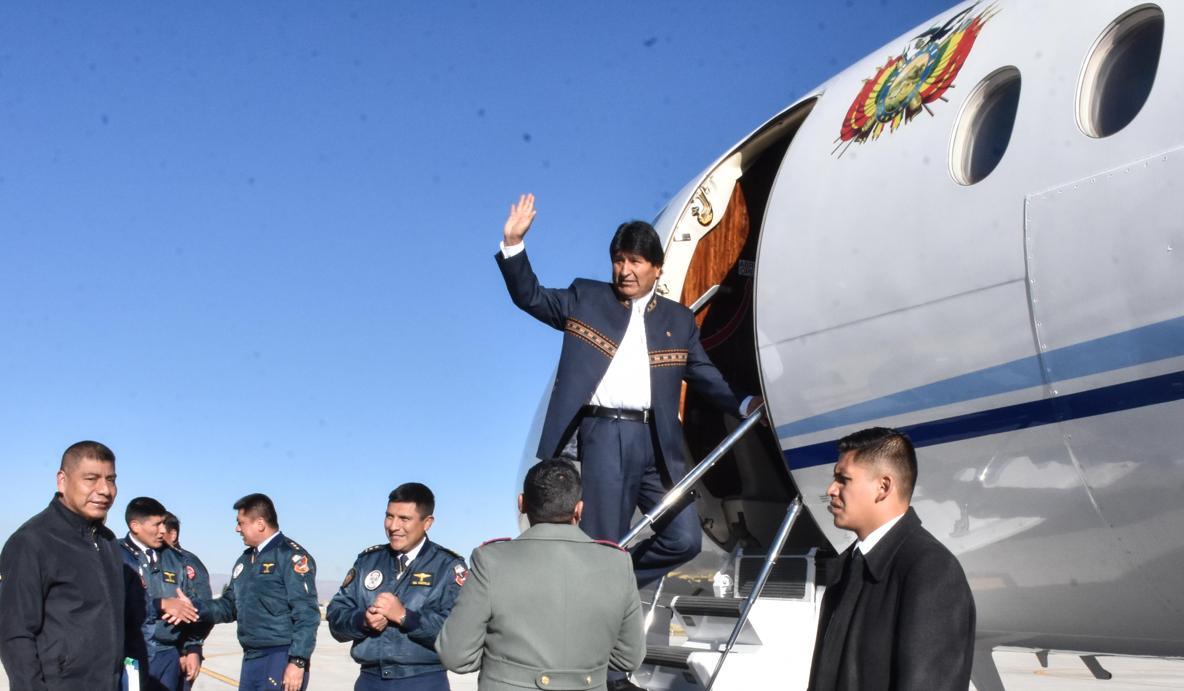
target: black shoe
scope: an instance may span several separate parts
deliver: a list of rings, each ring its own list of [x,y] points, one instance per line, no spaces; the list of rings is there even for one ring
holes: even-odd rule
[[[637,686],[627,679],[621,678],[623,679],[616,679],[608,680],[607,685],[608,691],[646,691],[643,687]]]

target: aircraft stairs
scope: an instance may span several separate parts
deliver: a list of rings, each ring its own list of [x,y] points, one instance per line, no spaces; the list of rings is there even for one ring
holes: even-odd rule
[[[646,618],[647,653],[641,668],[630,677],[633,683],[652,691],[731,691],[770,687],[806,689],[823,588],[817,586],[828,562],[816,560],[816,549],[804,554],[781,554],[789,533],[803,509],[801,497],[794,497],[766,554],[734,553],[716,579],[713,596],[663,595],[665,580],[659,583]],[[622,546],[629,546],[659,517],[685,494],[764,414],[763,406],[744,420],[726,439],[689,473],[621,540]]]

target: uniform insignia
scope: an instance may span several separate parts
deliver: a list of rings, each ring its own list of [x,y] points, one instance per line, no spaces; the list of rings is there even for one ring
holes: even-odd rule
[[[372,591],[378,588],[383,583],[383,575],[381,571],[376,569],[377,570],[370,571],[365,577],[363,584],[366,589]]]
[[[389,548],[389,543],[381,543],[370,547],[360,552],[358,556],[371,553],[385,548]]]
[[[148,587],[145,577],[141,572],[140,577],[140,578],[142,586],[146,591]]]
[[[165,584],[177,584],[177,575],[175,572],[163,571],[162,572]]]
[[[431,581],[432,573],[423,572],[412,573],[412,579],[411,586],[431,586]]]
[[[293,555],[292,560],[294,572],[301,575],[309,573],[310,567],[309,560],[307,555]]]
[[[293,550],[303,551],[303,548],[297,543],[293,540],[289,539],[288,538],[287,543]]]
[[[467,578],[468,572],[461,564],[455,564],[453,568],[456,582],[458,586],[463,586]]]
[[[356,577],[356,569],[351,568],[346,575],[340,588],[346,588],[353,582]]]
[[[185,567],[186,575],[189,580],[195,580],[197,575],[195,569],[192,565],[188,565]]]
[[[232,579],[237,579],[243,571],[244,567],[244,563],[238,563],[235,567],[232,575]]]
[[[262,562],[260,566],[261,567],[259,573],[262,574],[272,574],[275,566],[275,562]]]
[[[629,551],[617,543],[612,541],[606,540],[593,540],[594,543],[610,547],[625,552]]]
[[[668,337],[672,337],[672,332],[670,331],[666,331],[666,336]]]
[[[506,541],[511,541],[511,538],[507,537],[503,537],[501,538],[497,538],[488,540],[482,543],[481,547],[487,545],[494,543]]]

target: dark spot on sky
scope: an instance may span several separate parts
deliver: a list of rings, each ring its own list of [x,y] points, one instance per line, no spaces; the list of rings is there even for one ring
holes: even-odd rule
[[[657,36],[648,38],[643,41],[643,47],[650,48],[657,44],[658,39]]]
[[[532,137],[530,133],[522,133],[522,138],[524,142],[529,143],[532,141]]]
[[[109,124],[109,120],[108,115],[104,113],[100,115],[100,119],[101,123],[105,126]]]
[[[477,111],[477,116],[480,117],[484,117],[487,111],[483,108],[479,108]]]
[[[825,31],[827,27],[825,22],[820,20],[817,24],[817,29],[820,31]]]
[[[542,162],[542,167],[545,169],[549,169],[551,165],[551,163],[548,159],[544,159]]]
[[[253,176],[249,176],[246,181],[249,186],[254,186],[257,179]]]

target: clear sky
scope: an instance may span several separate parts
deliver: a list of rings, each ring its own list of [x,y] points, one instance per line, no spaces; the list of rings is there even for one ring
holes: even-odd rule
[[[511,306],[493,260],[507,208],[521,191],[537,194],[539,214],[527,243],[543,283],[564,286],[575,276],[606,277],[610,231],[624,219],[653,218],[670,197],[741,138],[828,77],[951,5],[951,0],[708,2],[5,2],[0,8],[0,485],[0,540],[48,503],[60,454],[73,441],[90,438],[109,444],[118,456],[119,494],[108,524],[122,535],[126,500],[150,494],[183,518],[183,543],[224,574],[243,547],[233,532],[233,501],[255,490],[276,500],[283,530],[313,552],[324,580],[342,576],[359,550],[380,542],[387,492],[413,479],[432,486],[438,499],[433,539],[464,554],[486,538],[516,535],[515,482],[529,425],[558,354],[561,336]]]

